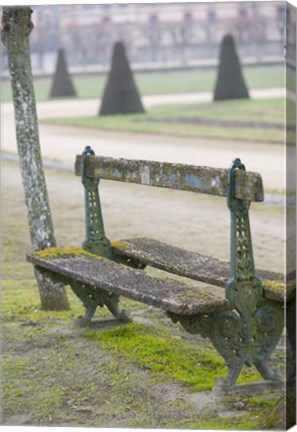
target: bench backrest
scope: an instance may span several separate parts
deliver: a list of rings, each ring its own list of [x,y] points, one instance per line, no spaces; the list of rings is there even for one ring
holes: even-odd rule
[[[209,167],[141,160],[119,159],[107,157],[88,155],[85,163],[86,175],[89,177],[98,177],[102,179],[113,180],[152,186],[183,190],[221,196],[227,196],[227,169],[221,169]],[[258,202],[264,199],[262,179],[260,174],[256,173],[237,170],[235,174],[235,197],[239,199]],[[82,156],[77,155],[75,165],[75,172],[80,177],[82,169]]]

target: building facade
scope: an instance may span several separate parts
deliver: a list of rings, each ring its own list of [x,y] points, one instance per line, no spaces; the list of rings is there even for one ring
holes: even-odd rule
[[[33,69],[50,73],[54,68],[56,55],[59,48],[64,48],[69,66],[84,69],[95,67],[108,67],[114,42],[120,40],[124,42],[130,60],[135,66],[156,65],[170,67],[187,67],[197,65],[211,65],[217,63],[220,42],[226,33],[232,33],[235,39],[242,62],[272,62],[282,61],[284,53],[286,20],[296,27],[295,17],[289,17],[285,2],[274,2],[182,3],[158,3],[38,6],[33,7],[34,30],[31,35],[31,46]]]

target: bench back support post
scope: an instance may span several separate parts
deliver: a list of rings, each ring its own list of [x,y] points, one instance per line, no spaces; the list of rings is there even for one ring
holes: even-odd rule
[[[236,159],[228,172],[228,186],[227,201],[231,216],[231,276],[226,285],[226,296],[232,310],[220,312],[210,318],[210,332],[209,336],[216,348],[225,360],[228,367],[228,373],[223,385],[230,388],[235,382],[240,373],[243,366],[255,366],[265,380],[278,380],[282,377],[269,367],[268,361],[282,334],[284,325],[282,304],[265,299],[261,281],[257,276],[255,270],[249,220],[249,213],[250,201],[235,198],[235,170],[246,170],[240,159]]]
[[[107,257],[110,257],[112,252],[111,244],[105,234],[103,219],[99,194],[99,177],[90,177],[87,175],[86,164],[89,157],[90,156],[94,155],[94,151],[88,145],[82,154],[81,164],[82,162],[81,177],[82,183],[85,189],[85,207],[86,229],[86,239],[83,243],[82,248],[96,255]]]
[[[260,279],[256,276],[254,262],[250,225],[249,218],[249,213],[250,201],[242,200],[235,198],[235,171],[240,170],[245,171],[245,166],[237,158],[228,172],[228,184],[227,203],[230,210],[231,220],[231,276],[226,287],[226,297],[229,301],[231,306],[241,310],[242,296],[249,298],[250,305],[246,304],[247,299],[244,300],[244,309],[252,309],[260,302],[263,297],[263,290]],[[246,286],[248,281],[253,287],[253,293],[247,297],[245,294],[248,287],[238,291],[237,285]]]

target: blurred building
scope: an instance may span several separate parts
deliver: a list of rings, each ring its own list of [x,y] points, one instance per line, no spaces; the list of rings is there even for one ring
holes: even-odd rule
[[[124,41],[131,62],[137,67],[188,67],[198,65],[211,65],[217,62],[220,41],[226,33],[232,33],[235,38],[242,61],[248,63],[281,62],[284,54],[285,34],[285,24],[288,19],[285,2],[194,3],[99,4],[95,5],[33,6],[34,30],[31,35],[31,47],[33,68],[41,72],[53,72],[57,51],[61,46],[66,52],[68,64],[75,69],[87,70],[108,67],[113,43],[118,40]],[[296,25],[295,17],[289,17],[290,25]]]

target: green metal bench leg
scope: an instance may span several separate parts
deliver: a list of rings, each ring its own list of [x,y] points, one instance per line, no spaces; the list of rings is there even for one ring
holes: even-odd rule
[[[229,302],[232,311],[215,315],[210,318],[212,329],[210,337],[215,346],[224,358],[228,367],[229,372],[224,384],[228,387],[235,383],[240,365],[255,366],[265,380],[279,380],[281,375],[269,368],[268,361],[282,334],[284,325],[284,318],[282,306],[278,303],[265,300],[261,280],[256,276],[253,255],[249,218],[249,210],[250,202],[241,200],[235,198],[235,170],[246,170],[240,159],[236,159],[228,174],[228,191],[227,200],[231,215],[231,277],[226,285],[226,297]]]
[[[179,321],[186,331],[192,334],[199,334],[210,339],[214,347],[223,358],[228,369],[227,376],[223,379],[219,377],[218,384],[225,388],[229,388],[234,385],[244,365],[251,367],[253,364],[265,380],[281,380],[279,373],[269,368],[269,359],[279,340],[283,331],[283,310],[279,303],[267,301],[255,308],[250,317],[244,317],[236,310],[221,311],[209,316],[181,316],[170,313],[167,313],[174,323]]]
[[[116,299],[109,300],[108,298],[105,302],[105,304],[109,310],[117,319],[127,321],[125,320],[129,320],[129,316],[126,310],[125,309],[121,309],[118,307],[119,297],[118,295]]]
[[[88,291],[86,289],[86,285],[79,282],[75,280],[71,280],[70,284],[71,288],[76,296],[80,299],[82,303],[85,308],[85,313],[83,316],[79,316],[77,320],[77,322],[90,322],[94,315],[97,308],[98,304],[94,298],[88,294]]]
[[[109,310],[117,319],[124,320],[128,320],[128,315],[125,310],[119,309],[118,304],[119,300],[119,296],[115,294],[109,293],[105,291],[101,290],[90,285],[83,284],[75,280],[71,280],[70,285],[73,291],[81,301],[85,308],[85,315],[78,318],[77,322],[90,322],[93,317],[98,306],[102,307],[106,306]]]
[[[281,377],[277,371],[270,369],[269,364],[269,359],[279,340],[283,331],[283,313],[282,308],[278,303],[270,302],[267,302],[254,309],[250,316],[243,316],[242,311],[238,310],[218,313],[209,318],[209,332],[208,336],[212,342],[214,346],[224,359],[228,368],[228,372],[227,376],[223,382],[223,387],[231,387],[236,381],[241,370],[244,365],[251,367],[253,364],[265,380],[280,380]]]
[[[284,317],[283,306],[277,302],[265,300],[260,279],[255,274],[250,228],[248,211],[250,202],[235,199],[235,191],[234,172],[238,169],[245,169],[243,164],[237,158],[229,171],[228,182],[228,204],[231,214],[231,277],[226,286],[226,297],[230,306],[230,310],[220,311],[208,316],[199,317],[187,316],[179,316],[168,312],[171,319],[175,322],[179,321],[186,331],[195,334],[199,333],[204,337],[208,337],[216,349],[224,359],[228,369],[227,377],[218,381],[226,388],[232,387],[236,381],[244,365],[255,366],[264,379],[271,380],[280,380],[280,374],[269,368],[269,360],[272,353],[278,343],[283,332],[284,324]]]

